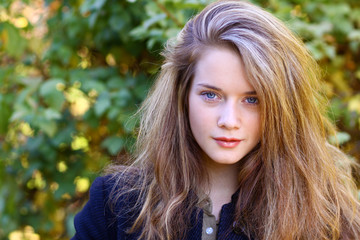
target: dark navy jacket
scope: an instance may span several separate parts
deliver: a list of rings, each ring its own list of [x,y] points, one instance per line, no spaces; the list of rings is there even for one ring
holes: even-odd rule
[[[135,218],[130,213],[116,214],[119,215],[115,217],[114,213],[109,209],[108,198],[113,186],[113,181],[111,181],[109,175],[105,177],[98,177],[93,183],[90,189],[90,199],[81,211],[76,216],[74,221],[76,233],[72,240],[107,240],[138,239],[138,233],[128,234],[127,231],[132,225],[132,220]],[[222,208],[218,228],[217,239],[236,240],[248,240],[248,238],[239,231],[233,227],[233,215],[235,207],[236,195],[233,195],[231,203],[225,204]],[[191,227],[187,230],[186,239],[189,240],[201,240],[202,226],[202,211],[200,211],[199,217],[196,217],[195,210],[193,216],[191,217],[192,221]],[[117,210],[126,209],[133,205],[136,198],[128,197],[125,199],[120,199],[116,208]]]

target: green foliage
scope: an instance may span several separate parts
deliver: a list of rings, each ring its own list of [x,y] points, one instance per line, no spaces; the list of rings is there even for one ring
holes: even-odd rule
[[[160,51],[166,40],[175,36],[189,18],[204,7],[210,1],[200,0],[150,0],[89,0],[61,1],[57,0],[35,1],[13,1],[0,1],[0,195],[0,239],[8,239],[10,234],[39,234],[42,239],[66,239],[74,233],[72,224],[74,216],[86,199],[89,184],[103,167],[117,156],[131,152],[137,120],[131,117],[147,94],[148,90],[161,63]],[[356,64],[360,59],[360,4],[357,0],[350,1],[254,0],[253,2],[268,9],[288,24],[290,28],[303,38],[307,46],[324,70],[324,91],[330,100],[329,116],[339,127],[337,139],[344,149],[359,159],[360,129],[360,68]]]

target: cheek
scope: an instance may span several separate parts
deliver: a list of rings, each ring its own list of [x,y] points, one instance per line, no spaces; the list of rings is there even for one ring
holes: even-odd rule
[[[261,137],[261,120],[260,115],[261,114],[257,113],[250,119],[249,123],[252,130],[252,132],[256,141],[260,141]]]
[[[195,136],[194,129],[195,131],[199,130],[200,122],[201,124],[202,120],[201,108],[197,107],[196,104],[191,104],[191,102],[189,102],[189,117],[190,125],[191,129]]]
[[[193,102],[194,101],[192,97],[190,96],[189,95],[188,106],[188,115],[191,131],[194,133],[193,129],[195,129],[196,122],[195,119],[196,121],[196,116],[193,115],[196,113],[196,107]]]
[[[210,122],[210,117],[211,117],[206,108],[202,107],[200,103],[190,97],[189,100],[189,119],[191,130],[194,136],[198,136],[206,129],[206,125]]]

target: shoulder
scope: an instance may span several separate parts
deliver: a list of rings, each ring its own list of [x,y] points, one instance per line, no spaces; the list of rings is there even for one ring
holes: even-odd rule
[[[90,189],[89,200],[83,208],[75,217],[74,222],[76,233],[72,240],[89,239],[116,239],[116,223],[111,223],[111,219],[114,219],[113,215],[110,210],[107,206],[108,198],[112,187],[110,182],[111,178],[110,176],[96,178],[92,184]]]
[[[116,174],[99,177],[95,179],[91,186],[89,193],[89,200],[80,212],[75,217],[74,222],[76,233],[72,240],[91,239],[101,240],[102,239],[116,239],[119,234],[119,226],[121,226],[120,231],[125,232],[126,228],[131,226],[129,220],[130,206],[134,206],[137,198],[131,188],[132,183],[135,179],[133,175],[127,173],[125,174]]]

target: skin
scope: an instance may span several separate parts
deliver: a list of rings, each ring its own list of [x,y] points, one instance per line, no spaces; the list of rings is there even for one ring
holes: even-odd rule
[[[255,147],[260,140],[260,121],[259,102],[254,89],[247,79],[242,61],[239,54],[228,48],[223,47],[207,48],[197,63],[193,80],[189,94],[189,117],[190,125],[193,135],[203,152],[204,160],[210,176],[210,184],[209,195],[213,203],[213,213],[218,219],[221,206],[231,200],[231,195],[236,191],[238,180],[237,176],[239,171],[238,166],[239,161]]]

